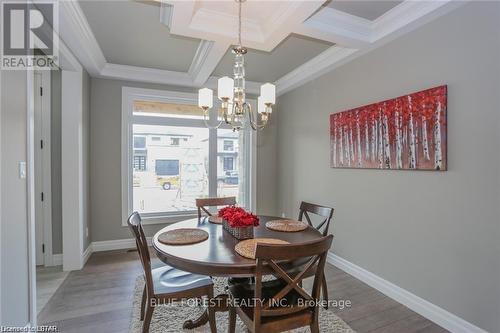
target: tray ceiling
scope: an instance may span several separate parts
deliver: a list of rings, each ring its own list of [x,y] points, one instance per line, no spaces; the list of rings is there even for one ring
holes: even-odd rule
[[[59,34],[64,43],[76,56],[89,73],[93,76],[192,87],[208,86],[214,88],[217,84],[217,77],[232,74],[233,57],[229,50],[237,38],[237,6],[234,1],[190,0],[133,1],[123,0],[107,1],[82,0],[60,2],[60,24]],[[450,0],[430,1],[380,1],[340,0],[334,1],[312,0],[269,1],[247,0],[243,6],[242,36],[244,44],[250,50],[246,56],[248,92],[255,94],[261,82],[276,82],[278,95],[288,91],[342,64],[414,29],[460,6],[464,3]]]

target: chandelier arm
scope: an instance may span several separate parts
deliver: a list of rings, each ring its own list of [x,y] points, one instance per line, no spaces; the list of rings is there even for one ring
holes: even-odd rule
[[[260,124],[259,125],[258,120],[259,119],[255,119],[255,116],[251,110],[250,108],[248,113],[249,117],[249,122],[253,130],[258,130],[260,131],[264,129],[268,122],[268,117]],[[256,117],[258,118],[258,116]]]
[[[207,128],[212,129],[218,129],[221,125],[223,121],[224,120],[219,121],[218,125],[214,126],[209,124],[207,120],[207,116],[208,112],[209,109],[204,110],[203,115],[203,119],[205,124]]]

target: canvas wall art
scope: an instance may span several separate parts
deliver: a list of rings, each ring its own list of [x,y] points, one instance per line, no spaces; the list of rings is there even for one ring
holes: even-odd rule
[[[330,115],[331,167],[336,168],[366,168],[389,169],[442,170],[447,170],[447,85],[441,86],[380,102]]]

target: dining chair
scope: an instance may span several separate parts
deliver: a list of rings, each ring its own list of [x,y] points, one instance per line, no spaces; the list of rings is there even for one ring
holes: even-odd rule
[[[236,197],[219,197],[215,198],[197,198],[196,201],[196,205],[198,213],[198,219],[200,220],[202,216],[202,211],[206,213],[208,216],[212,216],[212,213],[205,207],[216,206],[232,206],[236,205]]]
[[[319,332],[319,324],[318,320],[319,310],[318,304],[320,295],[321,285],[327,254],[332,242],[333,234],[319,239],[299,244],[274,245],[268,244],[257,244],[255,256],[256,260],[255,283],[233,285],[229,287],[229,295],[234,301],[229,303],[233,305],[229,310],[229,333],[235,333],[236,314],[251,332],[282,332],[310,325],[311,332],[315,333]],[[280,264],[280,262],[301,259],[307,258],[307,262],[297,274],[290,275]],[[314,279],[312,292],[308,293],[300,284],[301,280],[313,270]],[[262,281],[263,274],[267,274],[270,270],[277,280]]]
[[[328,207],[306,202],[302,201],[300,207],[298,220],[303,221],[304,216],[309,225],[313,227],[319,231],[325,236],[328,234],[329,226],[334,212],[334,208]],[[314,226],[308,213],[311,213],[319,216],[323,219],[320,223]]]
[[[319,205],[302,201],[300,207],[298,220],[302,222],[304,217],[309,225],[314,228],[321,232],[324,237],[328,234],[330,222],[332,218],[334,212],[334,208]],[[321,284],[322,284],[323,298],[325,302],[325,309],[328,309],[328,290],[327,286],[326,277],[323,277]],[[317,215],[321,217],[321,222],[315,226],[312,221],[309,213]]]
[[[209,299],[213,298],[213,283],[210,277],[206,276],[193,274],[179,270],[167,265],[158,268],[152,269],[149,251],[140,216],[136,211],[128,219],[127,223],[135,237],[137,248],[144,272],[145,284],[142,296],[140,319],[143,323],[142,333],[148,333],[155,306],[184,299],[208,297]],[[212,307],[208,307],[209,322],[210,328],[212,333],[216,333],[215,313]]]

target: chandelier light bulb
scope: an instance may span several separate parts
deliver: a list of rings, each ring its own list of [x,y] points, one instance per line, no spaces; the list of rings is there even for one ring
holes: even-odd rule
[[[262,99],[262,103],[267,104],[273,105],[275,104],[276,96],[276,92],[275,85],[274,85],[270,83],[265,83],[267,84],[262,85],[260,91],[260,95]]]
[[[204,89],[199,89],[198,96],[198,105],[200,108],[204,108],[209,109],[213,107],[213,92],[211,89],[207,88],[202,88]]]
[[[226,76],[218,79],[218,97],[221,101],[222,100],[226,99],[231,101],[234,93],[234,81],[233,79]]]

